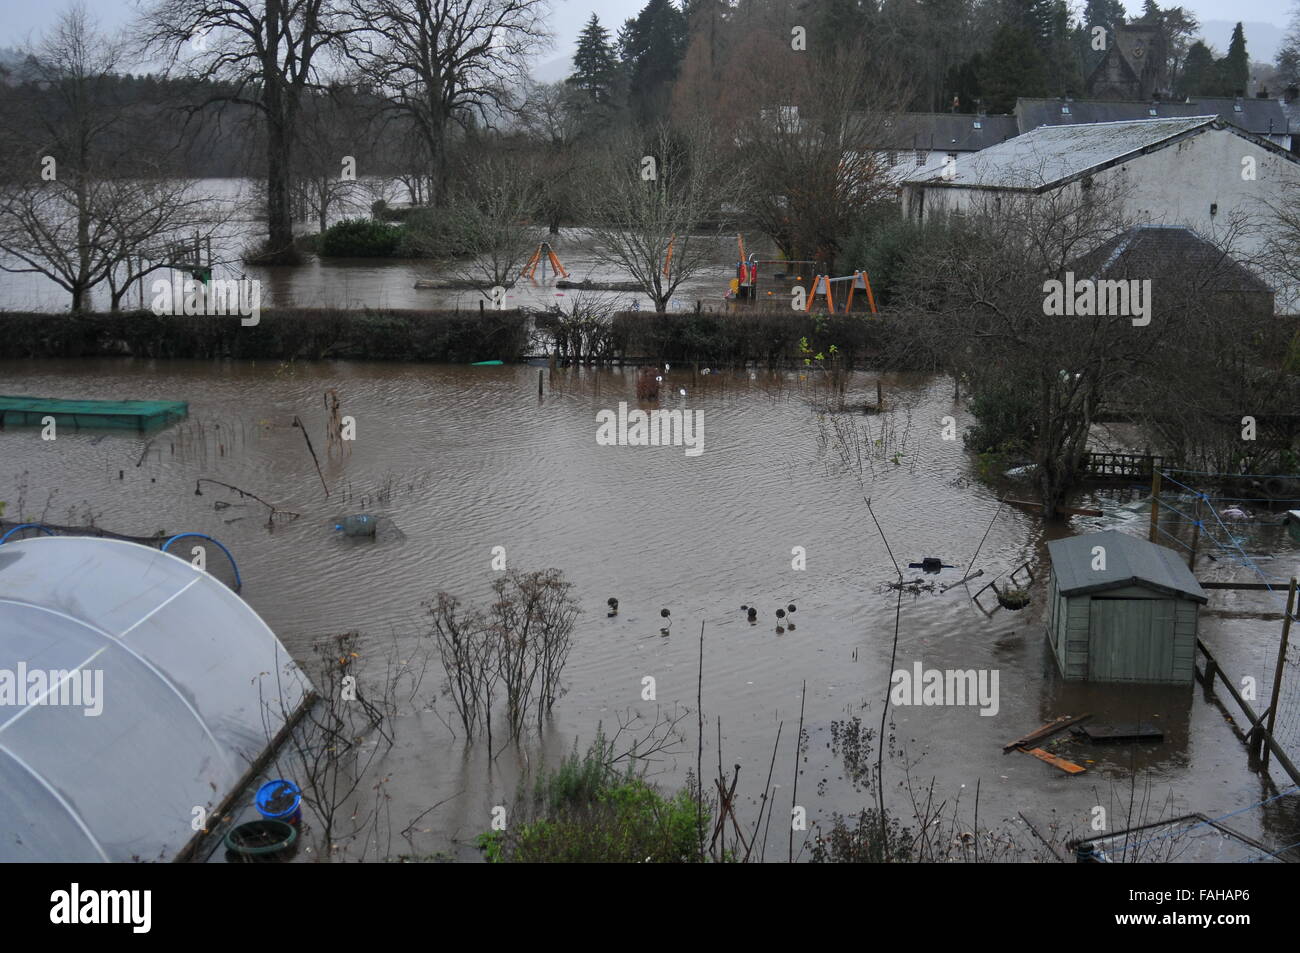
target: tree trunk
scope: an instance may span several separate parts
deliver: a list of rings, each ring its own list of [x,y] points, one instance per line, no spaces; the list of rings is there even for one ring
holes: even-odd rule
[[[282,118],[273,114],[268,121],[267,209],[268,223],[268,241],[263,260],[267,263],[292,263],[293,236],[289,175],[290,161],[290,134]],[[280,93],[278,89],[273,92],[274,84],[269,84],[267,94],[268,106],[275,102],[274,111],[278,113],[280,106]]]

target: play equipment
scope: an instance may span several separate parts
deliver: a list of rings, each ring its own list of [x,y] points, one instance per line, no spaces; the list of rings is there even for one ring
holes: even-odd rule
[[[815,276],[811,290],[806,299],[804,312],[810,312],[819,290],[825,295],[828,313],[834,313],[835,309],[831,284],[832,279],[825,275]]]
[[[828,313],[836,313],[831,286],[836,283],[850,282],[849,289],[845,302],[843,313],[847,313],[851,310],[854,293],[857,289],[865,290],[870,308],[873,315],[878,312],[866,271],[856,271],[851,275],[832,278],[824,275],[817,276],[806,302],[805,311],[810,311],[814,300],[820,289],[826,296]]]
[[[855,271],[845,305],[845,313],[851,310],[854,293],[859,288],[865,289],[871,312],[875,315],[878,311],[867,273],[863,271]]]
[[[746,259],[743,235],[737,234],[739,258],[736,263],[736,277],[730,281],[728,297],[737,300],[756,300],[760,297],[759,286],[759,265],[777,265],[789,267],[810,266],[809,272],[819,263],[812,260],[762,259],[752,254]],[[797,283],[802,282],[805,277],[801,274],[794,274],[792,280]],[[779,273],[774,277],[779,281],[789,277],[785,273]],[[769,290],[765,294],[770,297],[773,293]]]
[[[549,261],[555,273],[559,276],[565,278],[569,276],[551,246],[548,242],[541,242],[522,272],[522,276],[534,280],[537,267],[541,264],[543,271],[543,281],[545,278],[545,263]]]

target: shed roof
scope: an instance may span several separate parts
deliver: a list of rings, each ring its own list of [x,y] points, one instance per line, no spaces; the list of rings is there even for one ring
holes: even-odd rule
[[[1094,279],[1159,275],[1176,275],[1179,280],[1195,280],[1201,289],[1216,292],[1269,294],[1273,291],[1263,280],[1220,248],[1184,227],[1161,225],[1139,225],[1124,231],[1073,262],[1071,266],[1076,274],[1088,275]]]
[[[1197,134],[1220,123],[1215,115],[1187,118],[1141,120],[1040,127],[973,154],[957,156],[954,176],[944,179],[944,163],[931,163],[906,179],[904,183],[965,187],[1037,190],[1057,185],[1069,179],[1192,134]]]
[[[1183,118],[1216,115],[1223,121],[1258,135],[1285,135],[1291,131],[1288,113],[1280,102],[1275,99],[1202,97],[1187,101],[1142,101],[1063,100],[1047,98],[1018,98],[1015,109],[1019,130],[1023,133],[1044,125],[1060,125],[1139,120],[1153,118]]]
[[[1173,595],[1188,598],[1203,604],[1208,601],[1206,594],[1179,555],[1173,550],[1115,530],[1049,541],[1048,549],[1059,592],[1065,596],[1079,595],[1136,585]],[[1093,549],[1098,546],[1104,547],[1106,570],[1093,570]]]

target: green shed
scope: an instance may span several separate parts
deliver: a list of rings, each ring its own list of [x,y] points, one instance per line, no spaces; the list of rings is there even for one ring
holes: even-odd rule
[[[1051,563],[1047,635],[1062,674],[1068,680],[1186,684],[1193,682],[1199,606],[1208,602],[1203,590],[1176,551],[1112,529],[1104,532],[1051,541],[1048,546]]]

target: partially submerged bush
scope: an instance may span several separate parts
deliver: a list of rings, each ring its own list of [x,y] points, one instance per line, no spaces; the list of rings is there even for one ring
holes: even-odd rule
[[[364,219],[347,219],[335,224],[321,234],[318,244],[319,254],[325,257],[391,257],[397,254],[403,239],[403,230],[399,227],[381,222]]]
[[[634,774],[630,763],[627,772],[618,771],[612,745],[601,732],[581,756],[575,748],[556,770],[544,773],[537,782],[533,798],[534,818],[506,832],[492,832],[481,836],[478,842],[490,862],[637,862],[681,863],[699,861],[700,819],[691,787],[684,788],[672,796],[663,795],[653,784]],[[706,811],[701,824],[706,830],[711,820]]]

